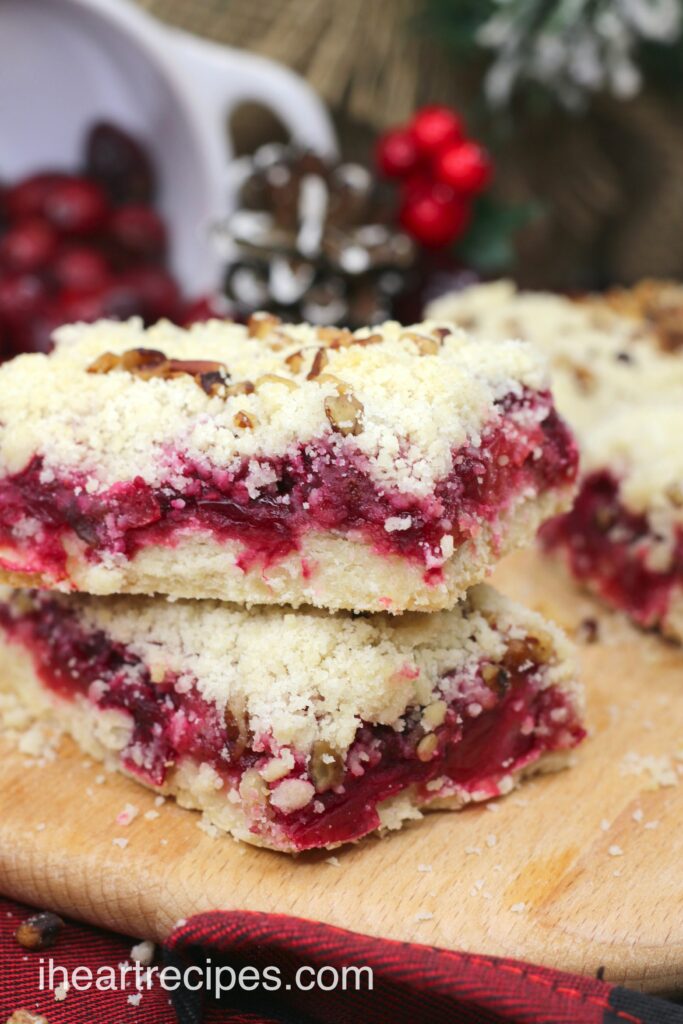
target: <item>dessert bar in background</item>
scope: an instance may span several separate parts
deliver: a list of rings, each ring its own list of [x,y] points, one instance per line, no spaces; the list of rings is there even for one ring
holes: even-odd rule
[[[542,522],[570,506],[577,466],[576,443],[553,407],[543,363],[531,345],[515,340],[474,341],[458,329],[430,322],[405,329],[394,323],[359,331],[284,325],[271,316],[255,316],[247,327],[215,321],[185,331],[163,322],[145,332],[138,321],[62,327],[53,354],[21,356],[0,369],[0,575],[5,582],[100,594],[137,593],[392,612],[450,607],[511,547],[529,542]]]
[[[658,627],[673,638],[683,640],[683,460],[679,452],[683,432],[683,360],[677,353],[677,332],[683,325],[679,286],[654,282],[576,301],[550,294],[517,292],[510,282],[497,282],[450,295],[432,304],[428,314],[457,323],[481,339],[519,337],[535,342],[549,358],[557,406],[577,434],[581,450],[582,481],[573,510],[543,526],[541,536],[546,547],[561,554],[576,578],[645,627]]]
[[[266,608],[249,611],[221,603],[124,597],[100,598],[0,588],[0,687],[16,692],[34,713],[50,712],[84,751],[188,807],[201,809],[212,824],[242,840],[288,852],[335,846],[379,829],[396,828],[426,807],[454,808],[509,792],[526,774],[561,768],[584,735],[582,694],[562,633],[553,625],[481,584],[454,611],[424,614],[359,616]]]

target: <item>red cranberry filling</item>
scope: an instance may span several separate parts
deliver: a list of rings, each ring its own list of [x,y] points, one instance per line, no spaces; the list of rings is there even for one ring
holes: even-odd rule
[[[402,733],[386,726],[362,724],[346,759],[340,785],[321,793],[306,807],[288,814],[271,807],[268,820],[253,826],[255,830],[272,830],[299,851],[358,838],[379,826],[378,804],[412,785],[424,796],[461,790],[495,796],[502,777],[537,760],[546,751],[570,748],[586,735],[564,693],[554,688],[538,689],[538,665],[529,660],[504,675],[504,686],[488,688],[480,676],[445,675],[442,692],[450,695],[445,722],[435,730],[435,747],[429,760],[420,759],[420,743],[424,738],[420,707],[409,710]],[[29,650],[44,684],[65,699],[85,695],[102,710],[115,709],[131,715],[132,738],[120,755],[124,768],[150,784],[162,786],[170,768],[186,758],[208,763],[232,785],[237,785],[244,772],[267,761],[273,744],[268,737],[255,738],[250,731],[240,739],[230,715],[224,722],[214,706],[203,700],[196,687],[176,690],[174,677],[153,685],[148,668],[129,650],[98,631],[86,632],[72,611],[45,595],[34,610],[16,614],[0,604],[0,623],[11,639]],[[300,777],[309,770],[301,757],[290,777]],[[446,779],[431,790],[429,782]],[[473,696],[481,700],[473,707]]]
[[[483,522],[493,522],[520,492],[530,488],[535,494],[571,481],[576,473],[577,451],[567,428],[554,411],[549,395],[526,394],[521,398],[507,397],[500,418],[484,432],[480,447],[466,445],[454,454],[453,469],[428,499],[418,500],[394,491],[384,491],[370,478],[363,456],[346,453],[338,440],[313,442],[280,459],[259,460],[272,470],[276,481],[251,498],[247,482],[250,463],[246,460],[234,474],[218,469],[207,472],[190,463],[183,466],[187,482],[182,488],[167,486],[153,489],[140,478],[113,486],[106,494],[88,495],[81,479],[41,481],[42,460],[35,458],[24,471],[0,482],[0,544],[23,554],[25,571],[45,571],[59,578],[66,577],[66,561],[61,539],[72,530],[85,542],[90,559],[106,553],[122,553],[130,558],[149,544],[173,544],[183,530],[207,530],[220,539],[236,539],[244,546],[240,564],[246,571],[253,563],[271,564],[296,549],[304,532],[314,529],[346,535],[360,533],[379,553],[397,553],[426,565],[441,557],[440,541],[444,533],[451,533],[456,547],[475,535]],[[387,533],[384,521],[393,516],[411,517],[410,528]],[[36,520],[42,529],[22,541],[25,519]]]
[[[619,483],[609,472],[601,471],[585,477],[572,511],[544,525],[540,536],[548,549],[562,549],[566,552],[571,570],[578,580],[589,582],[610,603],[624,610],[643,626],[655,626],[667,612],[673,587],[683,584],[683,531],[679,529],[670,567],[665,573],[648,568],[647,557],[654,539],[646,515],[630,513],[619,501]]]

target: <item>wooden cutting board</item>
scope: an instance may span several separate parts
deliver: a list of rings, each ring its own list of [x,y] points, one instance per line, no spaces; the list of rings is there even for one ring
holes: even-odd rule
[[[607,980],[656,991],[683,990],[683,779],[676,770],[683,758],[683,652],[655,637],[637,633],[620,618],[601,611],[534,553],[517,554],[500,567],[495,581],[504,591],[552,616],[573,633],[584,619],[598,622],[598,641],[580,646],[580,659],[588,688],[591,734],[570,771],[533,780],[498,804],[457,813],[436,813],[383,841],[372,838],[334,854],[292,858],[240,845],[228,838],[213,839],[197,827],[198,816],[166,803],[154,821],[142,818],[155,799],[132,782],[110,774],[98,785],[99,766],[89,765],[69,741],[63,743],[61,757],[40,767],[0,737],[0,892],[135,936],[163,939],[177,920],[209,907],[282,912],[312,918],[373,935],[518,958],[591,975],[603,966]],[[141,814],[126,828],[114,819],[128,801],[138,806]],[[125,848],[112,843],[116,837],[129,840]]]

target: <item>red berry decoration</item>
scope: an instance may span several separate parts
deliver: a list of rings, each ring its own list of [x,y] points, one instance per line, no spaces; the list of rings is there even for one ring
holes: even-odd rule
[[[408,126],[388,133],[380,139],[377,149],[377,162],[380,170],[386,177],[401,178],[401,207],[399,217],[401,227],[422,245],[433,248],[441,248],[457,240],[467,228],[471,214],[471,200],[488,186],[493,170],[489,156],[479,144],[464,137],[463,124],[457,113],[446,106],[432,105],[417,111]]]
[[[111,275],[105,258],[95,249],[85,246],[72,246],[62,250],[57,256],[52,266],[52,274],[59,288],[78,294],[85,294],[94,292],[103,288],[109,280]]]
[[[380,172],[385,176],[391,178],[400,178],[412,173],[417,168],[419,160],[419,153],[414,139],[411,133],[406,130],[398,129],[387,133],[380,138],[376,152],[376,159]]]
[[[446,145],[456,142],[463,137],[463,128],[461,120],[452,110],[444,106],[433,105],[422,108],[414,117],[410,126],[412,137],[419,152],[424,156],[431,157]]]
[[[450,244],[461,235],[468,222],[469,216],[469,207],[450,190],[437,185],[427,191],[407,197],[400,213],[400,222],[403,228],[425,247],[437,248]]]
[[[54,256],[57,249],[57,235],[49,223],[37,217],[17,223],[0,239],[0,267],[4,270],[20,273],[32,273],[45,267]]]
[[[492,175],[492,166],[486,151],[476,143],[470,140],[446,147],[436,158],[434,168],[437,178],[445,184],[466,195],[473,195],[482,191],[490,182]]]
[[[98,184],[85,178],[71,177],[53,185],[46,193],[43,204],[43,214],[62,235],[88,235],[97,232],[104,224],[108,210],[107,200],[104,192]]]

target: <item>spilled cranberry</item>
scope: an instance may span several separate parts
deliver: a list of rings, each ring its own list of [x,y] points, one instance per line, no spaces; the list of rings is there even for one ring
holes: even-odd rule
[[[57,172],[46,172],[30,176],[12,187],[8,187],[5,201],[7,217],[11,223],[35,216],[43,216],[46,198],[54,187],[66,179],[67,175]]]
[[[106,260],[102,254],[95,249],[80,244],[62,249],[56,257],[52,266],[52,272],[58,287],[79,294],[89,293],[103,289],[110,278],[110,270]]]
[[[167,246],[167,234],[165,225],[157,213],[149,207],[131,204],[119,208],[112,213],[109,223],[109,235],[124,265],[134,262],[161,263],[165,255]]]
[[[99,122],[93,126],[87,138],[85,164],[87,175],[102,186],[113,204],[129,203],[148,204],[153,202],[156,192],[156,178],[150,157],[140,143],[120,128],[108,122]]]
[[[73,173],[52,169],[33,174],[16,183],[0,182],[0,362],[22,352],[50,352],[52,334],[59,325],[72,322],[91,322],[101,318],[121,319],[139,315],[148,325],[164,317],[179,323],[226,316],[226,310],[207,297],[186,304],[176,281],[167,268],[168,232],[162,217],[150,205],[156,192],[156,178],[150,157],[140,143],[118,127],[104,122],[94,125],[85,141],[84,166]]]
[[[29,273],[41,270],[54,258],[58,245],[58,238],[56,232],[48,222],[36,216],[12,226],[0,240],[0,267],[10,272]]]
[[[195,323],[201,323],[213,319],[225,319],[230,317],[232,310],[229,302],[223,295],[212,295],[201,297],[185,304],[180,316],[180,322],[182,326],[188,327]]]
[[[48,190],[43,203],[43,211],[45,216],[62,235],[91,235],[103,227],[107,216],[108,206],[105,194],[98,184],[85,178],[69,177],[58,183]]]
[[[131,269],[119,275],[118,282],[122,288],[134,295],[139,305],[139,314],[149,323],[164,318],[176,320],[180,311],[180,293],[177,285],[171,275],[160,267],[145,266]]]
[[[43,308],[47,294],[46,286],[39,276],[31,274],[10,274],[0,279],[0,321],[4,324],[6,329],[11,330],[13,326],[19,325],[28,318],[36,314]]]

